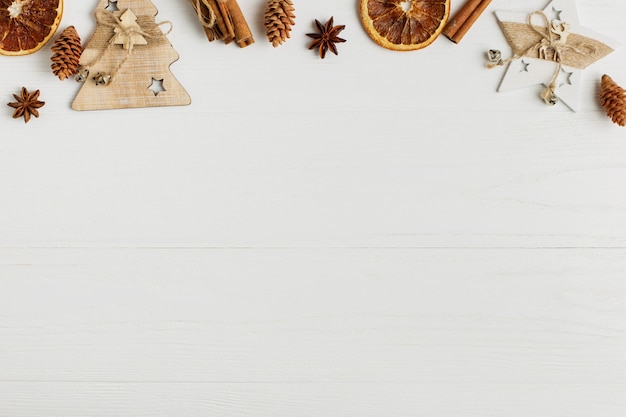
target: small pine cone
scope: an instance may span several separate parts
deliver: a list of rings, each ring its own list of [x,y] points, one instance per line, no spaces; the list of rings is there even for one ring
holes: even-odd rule
[[[265,24],[267,37],[274,47],[281,45],[286,39],[290,37],[291,26],[295,24],[295,17],[294,13],[295,9],[291,0],[268,0],[265,12]]]
[[[54,54],[51,58],[52,63],[51,67],[54,74],[61,80],[68,78],[76,74],[79,67],[79,62],[83,49],[81,44],[81,40],[77,32],[73,26],[70,26],[57,36],[51,50]]]
[[[607,74],[602,75],[600,93],[600,99],[602,106],[605,110],[607,115],[612,119],[612,121],[620,126],[626,126],[626,91],[614,82]]]

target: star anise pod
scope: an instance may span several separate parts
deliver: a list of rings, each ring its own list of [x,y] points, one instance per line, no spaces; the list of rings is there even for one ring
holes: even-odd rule
[[[39,118],[39,113],[37,109],[41,108],[46,103],[38,100],[40,93],[39,89],[31,93],[24,87],[22,87],[20,96],[13,94],[13,96],[17,101],[8,103],[8,106],[14,108],[13,118],[25,117],[24,118],[25,123],[29,122],[31,115]]]
[[[333,26],[334,22],[333,16],[324,25],[315,18],[315,25],[319,33],[309,33],[308,36],[314,39],[308,49],[319,48],[319,54],[320,58],[324,59],[327,51],[329,50],[336,55],[338,55],[336,44],[346,42],[346,40],[338,37],[338,34],[345,29],[345,25]]]

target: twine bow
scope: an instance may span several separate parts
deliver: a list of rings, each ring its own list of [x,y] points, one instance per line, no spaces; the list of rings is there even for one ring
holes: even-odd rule
[[[540,43],[532,48],[538,47],[538,54],[540,59],[549,59],[548,51],[552,51],[552,59],[557,63],[557,67],[553,76],[547,86],[539,96],[548,104],[553,106],[557,101],[556,95],[557,81],[562,69],[564,55],[571,51],[581,55],[587,54],[583,50],[567,44],[568,38],[570,34],[569,29],[569,24],[555,20],[550,22],[545,13],[540,11],[535,11],[528,16],[528,23],[533,30],[542,36]],[[533,16],[539,15],[543,20],[545,24],[545,33],[532,23]],[[582,45],[590,49],[589,55],[595,54],[595,49],[591,46]]]
[[[95,66],[105,55],[107,52],[117,45],[121,45],[126,52],[125,56],[122,59],[109,73],[98,73],[94,78],[97,84],[105,85],[110,83],[132,53],[133,49],[136,45],[148,45],[146,38],[152,38],[150,34],[145,32],[137,22],[137,16],[133,13],[131,9],[126,9],[119,17],[112,13],[105,10],[98,10],[95,15],[98,23],[104,26],[113,28],[114,35],[108,40],[108,46],[102,50],[100,54],[89,64],[84,66],[77,80],[84,81],[91,67]],[[173,28],[172,22],[165,21],[155,24],[158,26],[165,24],[170,24],[169,30],[163,34],[165,36],[171,32]]]
[[[489,54],[490,63],[487,67],[491,68],[507,64],[514,60],[527,56],[531,56],[536,49],[537,58],[545,60],[551,60],[557,63],[557,67],[547,86],[540,95],[547,104],[554,105],[559,100],[556,96],[557,82],[563,66],[563,62],[567,54],[568,61],[573,61],[572,64],[577,64],[576,59],[571,58],[568,54],[572,52],[579,55],[579,61],[594,56],[597,50],[593,45],[583,44],[574,46],[567,43],[571,34],[569,24],[556,20],[550,21],[547,15],[542,11],[535,11],[530,13],[527,19],[527,26],[540,36],[539,40],[535,43],[531,44],[526,50],[521,53],[516,53],[513,57],[503,60],[500,55],[499,51],[490,51]],[[537,26],[532,22],[536,16],[540,17],[545,26]]]

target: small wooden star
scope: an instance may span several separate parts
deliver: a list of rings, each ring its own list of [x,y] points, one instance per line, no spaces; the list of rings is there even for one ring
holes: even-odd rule
[[[147,41],[142,35],[148,36],[148,34],[143,31],[137,22],[137,17],[129,8],[119,17],[119,24],[113,29],[116,35],[113,43],[116,44],[123,45],[124,50],[132,50],[135,45],[147,45]]]
[[[320,58],[324,59],[327,51],[329,50],[336,55],[338,55],[336,44],[346,42],[346,40],[338,37],[338,34],[345,29],[345,25],[333,26],[334,22],[333,16],[329,19],[324,26],[319,20],[315,19],[315,25],[319,33],[309,33],[308,36],[314,39],[311,43],[308,49],[319,48],[319,54]]]

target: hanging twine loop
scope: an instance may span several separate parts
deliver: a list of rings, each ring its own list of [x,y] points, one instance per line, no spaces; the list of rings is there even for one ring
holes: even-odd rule
[[[535,57],[544,60],[555,61],[557,65],[555,71],[546,88],[541,92],[540,97],[549,105],[554,105],[559,101],[556,92],[558,79],[563,67],[563,63],[566,58],[574,66],[580,65],[584,67],[583,60],[593,56],[597,50],[595,46],[588,44],[568,45],[571,33],[569,24],[558,20],[550,21],[547,15],[542,11],[534,11],[527,17],[527,25],[534,32],[539,35],[539,40],[520,53],[515,53],[511,58],[502,59],[500,50],[488,50],[488,68],[505,65],[517,59],[527,56]],[[544,26],[538,26],[533,23],[537,16],[542,20]],[[578,54],[578,59],[571,54]]]

